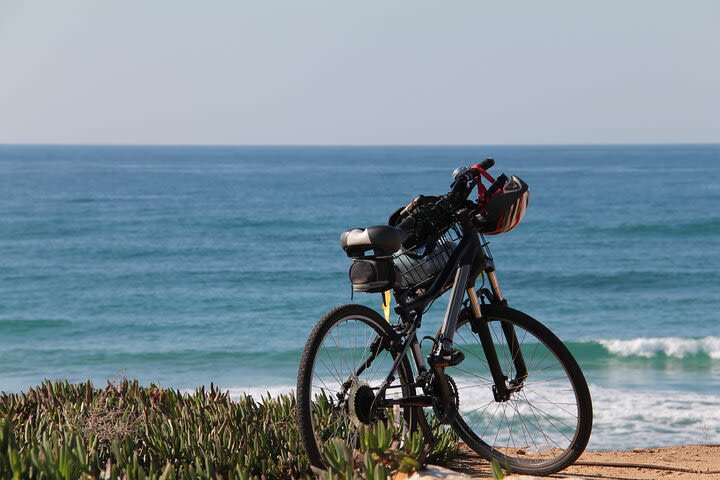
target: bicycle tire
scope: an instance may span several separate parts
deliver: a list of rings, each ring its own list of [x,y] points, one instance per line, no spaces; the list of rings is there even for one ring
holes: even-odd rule
[[[318,322],[308,338],[300,360],[297,383],[297,416],[300,435],[311,465],[321,469],[325,468],[321,453],[322,443],[330,439],[327,435],[317,431],[321,425],[313,423],[313,402],[316,398],[313,387],[313,377],[318,356],[323,346],[323,341],[336,325],[351,319],[358,320],[371,328],[376,334],[388,339],[393,335],[392,326],[378,313],[365,305],[347,304],[335,308],[325,314]],[[397,375],[403,396],[410,396],[415,394],[412,369],[406,355],[399,365]],[[403,410],[403,429],[412,431],[419,427],[422,428],[421,409],[406,406]],[[389,366],[387,371],[379,372],[378,384],[382,382],[389,371]],[[337,375],[337,381],[345,380],[344,376]],[[338,358],[338,363],[342,366],[343,360]],[[394,358],[394,354],[384,350],[389,354]],[[329,384],[324,386],[331,390]],[[338,351],[342,350],[338,344]]]
[[[513,473],[533,475],[549,475],[562,470],[573,463],[583,452],[590,438],[593,416],[591,396],[582,371],[567,347],[545,326],[533,318],[519,311],[500,305],[482,305],[482,315],[490,327],[501,327],[503,321],[514,325],[529,372],[522,389],[506,402],[495,401],[494,413],[499,411],[501,405],[510,405],[511,412],[504,406],[493,440],[485,436],[496,414],[488,420],[490,407],[482,405],[489,395],[481,393],[483,389],[492,391],[492,377],[480,375],[480,370],[469,372],[487,383],[472,387],[458,387],[460,411],[452,426],[463,441],[475,452],[489,461],[496,460]],[[466,345],[472,343],[468,338],[481,342],[472,331],[470,320],[466,316],[464,321],[458,323],[454,345],[466,354],[466,360],[456,367],[447,369],[446,373],[468,373],[469,364],[467,358],[479,357],[480,349]],[[533,365],[541,344],[554,357],[559,368],[552,365]],[[463,397],[473,399],[468,393],[472,388],[476,398],[482,398],[479,408],[486,408],[480,414],[474,413],[466,407],[463,415]],[[511,379],[514,368],[512,359],[498,355],[505,377]],[[503,337],[490,329],[497,349],[502,350]],[[540,342],[522,347],[529,334]],[[506,421],[508,436],[498,438],[503,425],[503,417]],[[555,429],[544,431],[540,423],[545,420]],[[566,379],[552,376],[565,372]],[[570,385],[573,396],[567,393],[568,388],[559,388]],[[531,437],[533,428],[536,436],[543,437],[538,440]],[[478,431],[472,428],[482,418]],[[482,434],[478,432],[485,422],[487,426]],[[571,439],[563,430],[573,430]],[[497,445],[507,438],[504,448]],[[537,372],[538,381],[530,377]],[[560,402],[574,398],[575,402]],[[568,380],[568,385],[564,385],[562,380]],[[517,434],[513,438],[513,427]],[[530,357],[531,348],[535,349]]]

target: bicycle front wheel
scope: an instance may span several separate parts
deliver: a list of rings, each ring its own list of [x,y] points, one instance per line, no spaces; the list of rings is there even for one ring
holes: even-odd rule
[[[323,444],[332,438],[340,439],[351,448],[357,447],[360,427],[381,421],[392,422],[403,432],[411,431],[425,419],[419,419],[422,409],[407,407],[402,409],[378,408],[374,400],[379,387],[390,372],[396,355],[390,349],[393,330],[386,320],[375,311],[363,305],[343,305],[332,310],[322,317],[308,338],[299,366],[297,390],[297,412],[301,438],[311,464],[316,467],[324,468],[321,452]],[[386,397],[405,397],[414,395],[412,369],[406,356],[400,362],[395,380],[386,390]]]
[[[488,460],[497,459],[502,467],[508,466],[513,473],[541,475],[556,473],[573,463],[585,449],[591,433],[593,413],[589,389],[580,368],[565,345],[544,325],[522,312],[499,305],[484,305],[482,309],[483,321],[487,322],[506,384],[511,387],[517,384],[516,361],[518,349],[511,350],[502,325],[513,327],[527,373],[517,389],[507,399],[498,399],[492,390],[494,384],[479,336],[472,331],[471,322],[466,318],[458,324],[454,344],[467,358],[457,366],[446,369],[447,373],[455,378],[459,395],[459,412],[453,427],[470,448]]]

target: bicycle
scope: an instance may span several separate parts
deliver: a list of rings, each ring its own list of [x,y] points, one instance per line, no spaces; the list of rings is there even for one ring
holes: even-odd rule
[[[321,318],[308,338],[299,366],[297,390],[297,415],[302,440],[312,466],[324,468],[320,446],[331,437],[341,438],[351,447],[356,447],[361,426],[391,420],[401,424],[404,431],[429,431],[425,408],[430,408],[440,422],[451,426],[472,451],[489,461],[496,459],[515,473],[545,475],[558,472],[573,463],[585,449],[592,429],[592,402],[584,374],[567,348],[547,327],[526,314],[509,307],[500,289],[486,234],[504,233],[519,223],[528,204],[528,187],[520,178],[502,175],[495,179],[486,171],[495,164],[491,157],[480,164],[455,170],[449,194],[433,197],[420,196],[391,216],[389,224],[343,232],[340,245],[353,260],[349,275],[355,292],[382,292],[386,318],[367,306],[348,304],[334,308]],[[449,300],[442,325],[435,336],[418,339],[417,331],[430,304],[450,289]],[[396,300],[397,321],[391,324],[387,313],[390,289]],[[426,361],[420,342],[431,339],[432,347]],[[478,190],[478,201],[467,199],[476,186]],[[476,288],[477,278],[483,278],[480,287]],[[491,184],[486,189],[483,178]]]

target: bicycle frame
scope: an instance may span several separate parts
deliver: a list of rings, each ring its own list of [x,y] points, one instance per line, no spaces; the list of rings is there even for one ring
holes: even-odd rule
[[[462,238],[447,262],[427,292],[407,303],[402,302],[395,310],[401,316],[404,331],[397,335],[406,337],[400,345],[395,346],[397,355],[390,371],[376,393],[375,401],[383,399],[385,391],[394,380],[396,370],[408,351],[412,352],[418,375],[416,382],[428,375],[429,371],[416,334],[422,320],[423,313],[430,303],[440,296],[451,275],[455,276],[443,322],[437,334],[433,353],[438,353],[441,349],[451,347],[460,313],[466,293],[470,303],[470,320],[473,330],[479,336],[494,382],[493,391],[496,401],[506,401],[512,392],[521,390],[527,371],[513,325],[502,323],[502,329],[511,352],[517,376],[508,380],[503,374],[489,327],[483,316],[475,286],[476,279],[482,271],[489,279],[491,291],[484,289],[481,293],[492,303],[506,304],[499,287],[492,257],[483,250],[487,244],[482,244],[474,227],[468,222],[461,224]],[[426,395],[417,395],[411,398],[385,399],[381,401],[388,405],[428,407],[432,405],[432,398]],[[440,381],[440,393],[444,403],[448,400],[450,393],[443,373],[444,367],[432,367]],[[371,363],[379,349],[375,347],[375,352],[371,347],[371,356],[355,371],[358,376]]]

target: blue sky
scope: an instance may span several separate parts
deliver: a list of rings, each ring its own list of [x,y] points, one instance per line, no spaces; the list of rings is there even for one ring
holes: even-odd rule
[[[720,142],[720,1],[511,2],[390,0],[378,1],[309,0],[201,1],[128,0],[0,1],[0,143],[223,144],[492,144]]]

